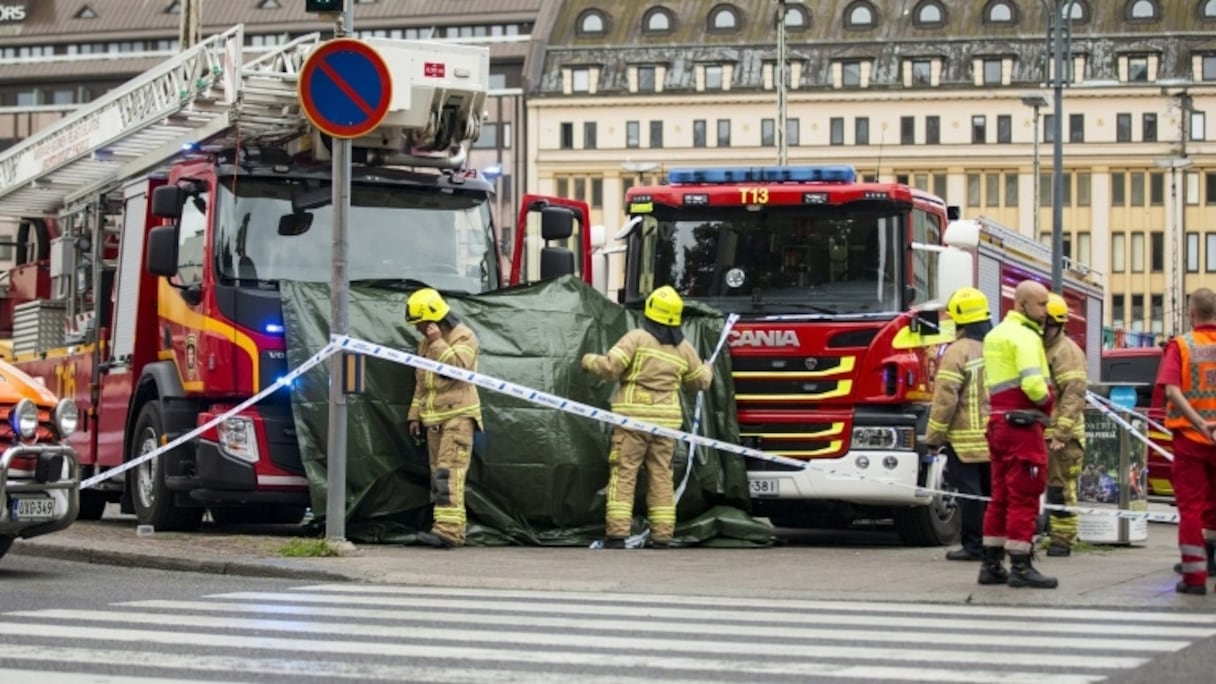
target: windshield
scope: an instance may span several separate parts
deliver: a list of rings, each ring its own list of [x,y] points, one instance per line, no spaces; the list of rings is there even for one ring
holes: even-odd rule
[[[901,216],[889,207],[873,208],[802,207],[768,207],[760,211],[713,208],[681,211],[678,220],[646,215],[633,239],[640,242],[636,292],[643,296],[659,286],[670,284],[687,297],[698,299],[726,312],[787,313],[886,313],[899,310],[900,254]]]
[[[353,183],[349,225],[348,270],[350,280],[416,280],[441,290],[477,293],[497,288],[499,282],[490,213],[486,196],[473,193],[448,192],[398,185],[378,185]],[[216,255],[220,276],[236,280],[262,282],[288,280],[311,282],[331,281],[333,205],[328,204],[329,184],[305,186],[304,181],[294,179],[240,177],[234,184],[230,178],[220,182]],[[298,206],[310,207],[293,212],[293,193]]]

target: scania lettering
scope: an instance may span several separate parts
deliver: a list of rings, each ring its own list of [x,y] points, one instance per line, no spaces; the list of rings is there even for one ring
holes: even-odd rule
[[[672,285],[687,298],[742,317],[729,341],[740,435],[747,445],[783,456],[811,461],[816,468],[797,469],[758,460],[747,461],[753,509],[781,527],[843,526],[858,520],[892,520],[905,543],[916,545],[945,545],[957,535],[959,519],[951,499],[922,491],[947,487],[943,459],[928,454],[922,441],[938,357],[953,336],[953,325],[938,319],[944,301],[958,286],[977,286],[989,296],[997,319],[1010,308],[1014,284],[1028,277],[1050,282],[1051,254],[1038,243],[984,218],[958,221],[940,198],[898,183],[859,182],[852,166],[770,167],[671,169],[666,185],[629,188],[625,196],[630,220],[617,237],[625,241],[624,301],[635,304],[660,285]],[[1083,344],[1100,344],[1101,290],[1097,273],[1069,262],[1064,293],[1074,310],[1069,332]]]

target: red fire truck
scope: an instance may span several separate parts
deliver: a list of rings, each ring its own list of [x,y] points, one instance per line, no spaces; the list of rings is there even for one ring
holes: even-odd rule
[[[84,477],[103,473],[201,425],[267,387],[288,371],[279,281],[329,282],[332,268],[329,141],[300,112],[296,80],[304,59],[320,42],[320,34],[306,36],[246,60],[242,27],[237,26],[194,47],[0,154],[0,215],[20,222],[23,243],[4,303],[16,364],[80,406],[82,429],[71,437]],[[379,129],[354,141],[348,269],[352,282],[420,281],[448,292],[479,293],[504,285],[491,210],[493,186],[462,164],[468,144],[480,129],[489,65],[487,49],[459,45],[368,39],[390,67],[395,99]],[[310,499],[286,388],[203,434],[201,438],[81,493],[80,518],[96,519],[110,500],[160,529],[194,529],[208,508],[216,521],[298,521]],[[546,210],[544,198],[533,198],[523,211],[540,209],[545,239],[568,239],[575,212]],[[546,275],[572,269],[573,255],[550,246]]]
[[[626,266],[621,300],[635,303],[659,286],[672,285],[686,297],[743,316],[729,339],[740,432],[747,445],[786,457],[809,460],[813,468],[797,469],[752,459],[747,465],[754,511],[780,526],[833,526],[860,520],[892,519],[903,541],[912,545],[945,545],[957,535],[959,520],[951,500],[916,490],[942,488],[943,461],[926,454],[923,436],[937,358],[953,335],[952,325],[937,316],[943,302],[958,286],[977,286],[988,295],[998,318],[1011,307],[1013,286],[1027,277],[1050,283],[1051,254],[1043,245],[985,219],[957,221],[941,199],[902,184],[859,182],[851,166],[672,169],[667,184],[627,190]],[[1102,294],[1096,274],[1069,261],[1064,294],[1074,312],[1069,331],[1083,346],[1100,344]],[[1097,354],[1090,372],[1097,378]]]

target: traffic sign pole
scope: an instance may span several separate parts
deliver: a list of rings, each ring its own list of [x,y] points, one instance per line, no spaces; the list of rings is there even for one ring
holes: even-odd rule
[[[332,137],[332,211],[333,215],[332,242],[333,263],[331,277],[331,336],[348,334],[348,300],[349,294],[348,253],[348,233],[351,193],[351,159],[352,143],[349,137]],[[327,472],[326,541],[331,548],[349,546],[346,537],[346,508],[348,408],[340,379],[343,371],[341,354],[333,354],[329,360],[330,366]],[[335,37],[341,38],[353,34],[353,7],[344,7],[335,28]]]

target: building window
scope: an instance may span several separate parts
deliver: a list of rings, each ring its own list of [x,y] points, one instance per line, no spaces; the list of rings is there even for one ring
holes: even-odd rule
[[[713,65],[711,66],[706,66],[704,70],[704,86],[706,90],[721,90],[723,87],[723,67],[719,65]]]
[[[1017,16],[1015,7],[1009,2],[1005,0],[992,0],[988,4],[985,10],[984,17],[985,22],[995,24],[1011,24],[1016,23]]]
[[[1042,118],[1043,131],[1042,132],[1042,138],[1043,142],[1054,142],[1055,138],[1055,117],[1051,114],[1045,114]]]
[[[1160,294],[1154,294],[1149,297],[1151,304],[1150,311],[1150,331],[1156,333],[1161,333],[1164,329],[1163,323],[1164,295]]]
[[[1205,185],[1206,205],[1216,205],[1216,172],[1205,172]]]
[[[739,26],[739,17],[737,11],[734,7],[727,5],[723,5],[712,10],[710,14],[709,29],[715,32],[729,32],[737,30]]]
[[[1149,174],[1149,198],[1151,206],[1162,206],[1164,203],[1164,172],[1153,172]]]
[[[786,140],[787,146],[795,147],[800,145],[800,120],[797,118],[789,118],[786,122]]]
[[[731,147],[731,121],[728,119],[719,119],[717,122],[717,147]]]
[[[578,32],[583,35],[600,35],[606,32],[606,25],[605,16],[597,10],[588,10],[583,13],[578,21]]]
[[[1070,23],[1081,23],[1087,21],[1088,15],[1086,4],[1083,0],[1074,0],[1070,5],[1066,6],[1069,16]]]
[[[786,11],[784,22],[787,30],[802,30],[808,27],[810,23],[809,15],[803,7],[796,5],[788,5]]]
[[[12,235],[0,235],[0,262],[6,262],[14,260],[14,240]]]
[[[971,119],[972,137],[972,143],[982,144],[987,142],[986,137],[986,115],[973,115]]]
[[[597,126],[596,122],[584,122],[584,136],[583,145],[584,149],[597,149]]]
[[[596,177],[591,179],[591,197],[590,204],[592,208],[596,208],[598,209],[603,207],[603,178]]]
[[[650,148],[663,148],[663,121],[659,120],[649,122],[650,134]]]
[[[1201,17],[1204,19],[1216,19],[1216,0],[1205,0],[1202,7]]]
[[[989,207],[997,207],[1001,206],[1000,198],[1001,190],[1001,174],[997,173],[987,173],[985,176],[985,204]]]
[[[981,175],[977,173],[970,173],[966,175],[967,193],[967,205],[970,207],[981,207]]]
[[[1091,259],[1091,235],[1087,232],[1077,232],[1077,249],[1073,258],[1083,264],[1089,264]]]
[[[844,14],[845,22],[845,27],[851,29],[865,29],[872,28],[876,25],[877,15],[875,8],[872,4],[863,0],[850,4],[846,9]]]
[[[640,123],[637,121],[626,121],[626,148],[640,148]]]
[[[855,136],[854,145],[869,145],[870,141],[870,130],[868,117],[859,117],[855,119]]]
[[[1076,206],[1081,207],[1087,207],[1091,205],[1092,182],[1090,172],[1078,172],[1076,175],[1076,183],[1077,187],[1076,191],[1077,199]]]
[[[1149,79],[1149,73],[1148,60],[1147,56],[1132,56],[1127,58],[1127,80],[1130,82],[1147,82]]]
[[[1111,237],[1111,272],[1116,273],[1123,272],[1126,268],[1126,257],[1125,253],[1126,233],[1114,233]]]
[[[1145,206],[1145,180],[1143,172],[1133,172],[1129,174],[1130,176],[1130,205],[1140,207]]]
[[[1216,273],[1216,233],[1207,233],[1205,237],[1206,246],[1205,263],[1205,272],[1210,273]]]
[[[1017,173],[1010,172],[1005,174],[1005,185],[1006,207],[1017,207],[1019,200],[1018,182],[1019,180]]]
[[[982,68],[983,70],[983,83],[986,85],[1000,85],[1002,82],[1002,60],[998,58],[988,58],[983,60]]]
[[[706,120],[693,120],[693,146],[697,148],[703,148],[707,147],[707,129]]]
[[[904,116],[900,118],[901,128],[901,144],[910,145],[915,144],[915,117],[911,116]]]
[[[1122,172],[1113,172],[1111,175],[1111,189],[1112,207],[1121,207],[1126,206],[1126,175]]]
[[[1164,249],[1165,244],[1163,232],[1152,232],[1150,235],[1150,248],[1151,246],[1150,260],[1151,272],[1156,273],[1161,273],[1164,269],[1165,258]]]
[[[923,0],[914,11],[914,25],[923,28],[930,28],[944,26],[946,18],[946,12],[944,6],[935,0]]]
[[[1012,133],[1012,123],[1010,115],[998,115],[997,120],[997,143],[1011,143]]]
[[[770,147],[775,146],[775,120],[770,118],[764,118],[761,123],[761,145],[765,147]]]
[[[562,122],[560,128],[560,145],[561,149],[573,149],[574,145],[574,126],[572,122]]]
[[[1202,80],[1207,81],[1211,81],[1216,80],[1216,55],[1206,55],[1202,57]]]
[[[1118,113],[1116,116],[1116,142],[1131,142],[1132,138],[1132,126],[1130,113]]]
[[[1142,140],[1145,142],[1157,142],[1157,115],[1154,113],[1144,113],[1142,120]]]
[[[1206,140],[1206,119],[1205,112],[1195,111],[1191,111],[1190,123],[1189,139],[1193,141],[1202,141]]]
[[[1158,18],[1158,10],[1154,0],[1133,0],[1128,3],[1127,12],[1127,18],[1132,20],[1143,21],[1150,21]]]
[[[656,69],[652,66],[643,66],[637,68],[637,88],[638,92],[656,92]]]
[[[911,67],[912,81],[914,85],[921,86],[926,86],[931,85],[932,77],[932,62],[928,60],[913,60]]]
[[[578,93],[590,92],[590,70],[586,68],[576,68],[571,71],[572,81],[572,91]]]
[[[1111,321],[1112,326],[1118,329],[1124,328],[1126,324],[1125,315],[1125,295],[1121,294],[1112,294]]]
[[[1141,331],[1144,327],[1143,323],[1144,315],[1144,294],[1134,294],[1131,298],[1132,305],[1131,312],[1130,329],[1134,331]]]
[[[1185,245],[1185,264],[1186,272],[1191,273],[1198,273],[1200,261],[1200,233],[1190,232],[1186,234]]]
[[[1143,273],[1145,268],[1145,234],[1137,232],[1131,235],[1131,272],[1136,273]]]
[[[830,144],[834,146],[839,146],[844,144],[844,119],[841,117],[832,117],[830,120]]]
[[[674,19],[669,11],[663,8],[653,8],[643,17],[643,24],[644,32],[653,34],[666,33],[671,31],[674,23]]]
[[[1085,141],[1085,125],[1084,114],[1071,114],[1069,118],[1069,141],[1075,143],[1080,143]]]
[[[925,140],[926,144],[935,145],[940,143],[940,117],[936,115],[925,116]]]
[[[1198,173],[1194,172],[1185,172],[1184,178],[1185,204],[1195,206],[1199,205],[1201,201],[1200,186],[1200,177]]]
[[[857,61],[848,61],[842,63],[842,85],[846,87],[859,87],[861,84],[861,62]]]

